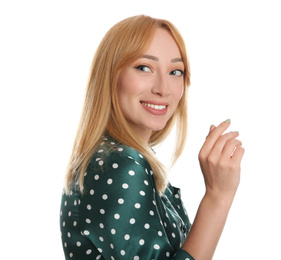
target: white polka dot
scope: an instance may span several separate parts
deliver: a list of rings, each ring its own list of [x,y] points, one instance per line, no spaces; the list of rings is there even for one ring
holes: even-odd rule
[[[114,145],[115,145],[115,142],[112,142],[109,144]]]
[[[102,153],[104,151],[102,149],[98,151],[98,153]]]
[[[92,188],[90,191],[90,195],[94,195],[94,190]]]
[[[63,227],[65,226],[65,222],[62,223]]]
[[[83,234],[85,235],[89,235],[91,233],[87,230],[84,230]]]
[[[67,243],[65,241],[64,246],[65,247],[67,247]]]
[[[139,162],[135,161],[136,164],[139,165],[140,165]]]
[[[176,228],[176,224],[174,223],[173,222],[173,227]]]
[[[77,205],[77,201],[75,199],[74,201],[74,205],[76,206]]]
[[[147,222],[144,226],[145,229],[149,229],[150,227],[150,226]]]
[[[176,193],[175,198],[179,199],[181,197],[177,194]]]
[[[131,218],[130,220],[130,224],[135,224],[135,222],[136,222],[134,218]]]
[[[86,252],[87,255],[91,254],[92,250],[90,249],[89,248]]]
[[[99,175],[95,175],[94,178],[96,180],[100,179],[99,178]]]
[[[121,152],[123,151],[123,148],[118,148],[118,151]]]
[[[144,179],[144,184],[148,186],[150,184],[145,180]]]
[[[116,234],[116,230],[115,229],[111,229],[111,232],[113,235]]]
[[[122,186],[123,189],[127,189],[129,187],[127,183],[124,183]]]
[[[107,182],[109,185],[113,183],[113,180],[111,178],[107,180]]]
[[[69,211],[68,214],[69,218],[71,215],[71,211]]]
[[[105,210],[104,209],[100,209],[100,213],[103,214],[105,214]]]
[[[71,233],[69,231],[67,234],[68,237],[71,237]]]
[[[154,211],[150,210],[149,214],[152,216],[154,215]]]
[[[113,250],[114,248],[114,246],[111,242],[110,246]]]
[[[120,217],[120,216],[117,212],[114,216],[115,219],[119,219]]]
[[[145,192],[144,191],[140,191],[140,195],[145,196]]]
[[[88,210],[91,210],[91,205],[88,204],[87,207]]]
[[[170,253],[168,252],[166,252],[166,256],[169,257],[170,255]]]
[[[108,198],[108,197],[105,193],[102,197],[103,200],[107,200]]]
[[[119,200],[118,198],[118,203],[121,204],[125,203],[124,202],[124,199],[120,198]]]
[[[154,247],[154,249],[159,250],[160,248],[161,247],[157,244],[155,244]]]
[[[161,236],[163,235],[161,231],[158,231],[158,235]]]
[[[101,167],[104,163],[101,159],[98,164],[99,164]]]
[[[116,163],[115,163],[111,166],[115,169],[119,168],[118,167],[118,164]]]
[[[71,253],[68,255],[72,258],[73,257],[73,253]]]
[[[65,201],[64,204],[64,206],[67,206],[67,201]]]
[[[128,173],[130,174],[128,175],[134,176],[135,174],[136,173],[132,170],[131,169]]]
[[[86,223],[90,224],[91,222],[91,220],[90,219],[86,219]]]
[[[124,237],[125,240],[129,240],[130,239],[130,235],[128,234],[127,233]]]
[[[135,208],[139,209],[141,206],[139,203],[136,203],[135,206]]]
[[[75,244],[79,247],[81,246],[81,242],[79,241]]]
[[[99,225],[102,230],[104,228],[104,224],[102,223],[99,224]]]
[[[103,237],[99,237],[99,239],[102,243],[104,240],[104,238]]]
[[[77,225],[77,221],[74,221],[73,224],[73,226],[76,226]]]
[[[144,245],[145,242],[142,238],[139,242],[140,245]]]
[[[175,238],[176,237],[175,233],[172,233],[172,237]]]
[[[139,256],[134,256],[134,259],[132,260],[139,260],[140,259]]]
[[[140,153],[139,156],[140,158],[144,158],[143,157]]]
[[[121,249],[120,254],[124,256],[125,255],[125,251],[123,249],[122,251]]]

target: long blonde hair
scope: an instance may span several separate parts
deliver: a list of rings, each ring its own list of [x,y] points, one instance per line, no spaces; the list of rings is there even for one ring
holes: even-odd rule
[[[121,143],[137,150],[148,160],[153,170],[158,191],[161,193],[165,190],[167,183],[167,179],[164,167],[157,159],[154,154],[148,146],[143,144],[130,127],[119,106],[117,92],[117,84],[120,72],[134,61],[143,55],[152,40],[154,33],[157,28],[163,28],[170,32],[178,46],[182,57],[185,68],[184,81],[184,94],[180,101],[176,111],[162,130],[153,132],[148,144],[153,146],[162,142],[170,132],[175,123],[177,123],[177,143],[175,149],[173,161],[177,160],[183,150],[187,133],[187,89],[190,84],[190,69],[183,39],[177,29],[168,21],[149,17],[149,16],[140,15],[125,19],[112,27],[106,34],[102,40],[94,56],[92,63],[81,117],[70,160],[68,165],[66,179],[66,192],[70,192],[71,184],[75,181],[79,186],[81,193],[83,190],[84,174],[88,165],[89,161],[95,150],[100,143],[103,136],[106,133]]]

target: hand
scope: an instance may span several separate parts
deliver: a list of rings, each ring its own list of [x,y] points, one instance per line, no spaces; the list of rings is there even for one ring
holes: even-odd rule
[[[240,166],[244,151],[241,141],[237,140],[239,133],[237,132],[231,132],[223,134],[230,125],[230,120],[221,123],[218,127],[212,125],[206,140],[199,153],[199,159],[206,186],[206,194],[210,194],[218,196],[224,196],[229,195],[234,197],[240,181]]]

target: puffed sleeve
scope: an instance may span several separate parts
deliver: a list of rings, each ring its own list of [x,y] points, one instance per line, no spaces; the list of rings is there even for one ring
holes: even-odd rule
[[[79,220],[83,236],[90,240],[100,253],[100,259],[161,259],[192,260],[193,258],[179,246],[175,249],[169,241],[167,233],[163,224],[157,204],[159,197],[155,188],[154,178],[148,163],[142,163],[142,156],[138,154],[140,160],[136,160],[121,148],[108,155],[104,154],[101,149],[98,156],[92,159],[88,167],[84,182],[85,187],[85,191],[80,200],[79,209]]]

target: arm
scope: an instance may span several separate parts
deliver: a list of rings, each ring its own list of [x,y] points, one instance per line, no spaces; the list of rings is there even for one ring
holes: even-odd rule
[[[197,260],[207,260],[212,259],[214,253],[225,224],[230,208],[240,181],[240,164],[245,150],[241,147],[242,143],[236,139],[238,132],[231,132],[223,135],[224,131],[229,127],[230,123],[226,121],[220,124],[217,128],[212,126],[204,144],[199,154],[199,159],[206,186],[206,192],[201,202],[191,230],[182,248],[187,251]]]

